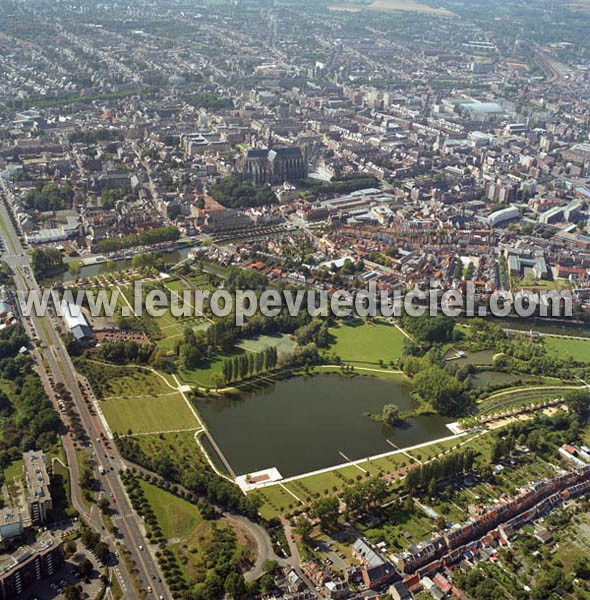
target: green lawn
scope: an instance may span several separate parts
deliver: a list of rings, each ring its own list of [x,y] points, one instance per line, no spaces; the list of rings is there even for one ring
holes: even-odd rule
[[[266,487],[253,492],[260,497],[263,503],[260,512],[266,518],[271,518],[281,514],[289,513],[298,506],[298,501],[294,496],[300,499],[304,504],[308,504],[317,498],[331,495],[337,492],[341,492],[344,488],[368,477],[367,472],[372,476],[377,476],[382,473],[391,474],[412,461],[402,453],[369,461],[364,461],[358,467],[351,465],[290,481],[282,485],[278,484]]]
[[[169,393],[173,391],[162,378],[146,369],[122,367],[124,368],[110,367],[115,369],[118,376],[109,380],[104,395],[106,398],[113,397],[134,397],[140,395],[160,395]]]
[[[176,291],[180,292],[186,289],[187,289],[185,285],[182,281],[177,279],[172,278],[170,279],[166,279],[164,280],[164,284],[169,290]]]
[[[189,502],[178,497],[171,493],[164,490],[141,479],[140,485],[151,507],[156,515],[164,536],[170,540],[178,538],[185,538],[193,534],[198,527],[203,523],[203,519],[197,507]]]
[[[229,352],[218,354],[202,362],[202,366],[191,370],[179,370],[179,377],[187,384],[198,385],[205,387],[214,388],[216,385],[216,377],[222,377],[222,370],[224,360],[247,352],[239,347]]]
[[[266,519],[270,519],[276,517],[277,515],[290,512],[298,504],[297,500],[280,485],[273,485],[252,493],[257,495],[263,502],[259,510],[260,514]]]
[[[21,458],[10,463],[10,465],[6,468],[4,472],[4,476],[6,481],[12,481],[16,477],[21,479],[24,477],[23,468],[23,462]]]
[[[166,456],[170,458],[179,471],[183,471],[192,467],[198,462],[208,466],[208,462],[201,452],[194,438],[196,431],[180,431],[148,435],[138,435],[133,438],[136,445],[148,456],[155,456],[157,455]]]
[[[170,391],[170,395],[150,396],[141,396],[121,398],[110,398],[101,402],[101,408],[112,430],[121,434],[126,434],[129,429],[134,433],[165,432],[180,429],[198,428],[198,423],[181,395]]]
[[[344,324],[330,330],[331,341],[329,351],[337,355],[346,363],[355,363],[378,367],[380,359],[387,365],[391,360],[398,360],[401,355],[404,336],[395,326],[386,323],[373,321],[364,322],[356,320],[354,323]]]
[[[538,279],[533,276],[518,277],[512,276],[511,279],[511,288],[516,291],[523,289],[557,290],[567,290],[571,289],[571,283],[567,280],[562,279],[552,280],[548,280]]]
[[[226,518],[213,521],[205,520],[196,506],[158,487],[141,480],[140,485],[148,502],[156,516],[163,534],[168,540],[168,547],[176,558],[186,583],[202,581],[208,570],[214,568],[215,564],[206,562],[205,551],[216,544],[216,532],[231,526]],[[240,551],[238,546],[235,551]]]
[[[553,356],[564,359],[570,357],[578,361],[585,362],[590,362],[590,340],[581,340],[560,338],[544,336],[543,341],[548,353]]]

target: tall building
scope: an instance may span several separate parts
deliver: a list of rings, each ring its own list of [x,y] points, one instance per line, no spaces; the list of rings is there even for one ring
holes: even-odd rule
[[[26,501],[30,518],[33,525],[45,523],[52,508],[52,502],[49,488],[50,482],[45,462],[46,458],[44,453],[40,451],[30,451],[23,454],[25,479],[27,490]]]
[[[6,558],[0,557],[0,600],[11,600],[19,596],[28,587],[56,573],[64,562],[63,544],[60,538],[56,537],[50,532],[44,532],[34,544],[22,547]]]
[[[298,181],[307,177],[307,164],[302,151],[300,147],[279,147],[270,149],[250,149],[242,159],[240,166],[240,176],[243,181],[258,185],[270,184],[275,185],[281,185],[286,182]]]

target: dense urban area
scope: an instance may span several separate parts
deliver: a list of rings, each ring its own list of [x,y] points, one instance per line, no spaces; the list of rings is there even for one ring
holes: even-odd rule
[[[130,3],[89,0],[0,0],[0,599],[246,599],[590,599],[590,0],[141,0]],[[299,312],[280,306],[272,316],[234,307],[222,317],[210,300],[200,306],[185,299],[249,290],[256,300],[269,291],[363,298],[369,288],[406,297],[419,290],[428,294],[432,305],[421,314],[337,315],[304,296]],[[444,293],[471,291],[478,316],[442,311]],[[561,294],[551,313],[518,314],[514,294],[522,292],[539,308],[548,294]],[[62,299],[42,314],[27,309],[26,297],[49,290]],[[82,292],[105,293],[113,308],[95,311]],[[158,314],[137,310],[152,292],[164,299]],[[502,293],[501,315],[489,313],[496,294]],[[180,295],[184,310],[172,310]]]

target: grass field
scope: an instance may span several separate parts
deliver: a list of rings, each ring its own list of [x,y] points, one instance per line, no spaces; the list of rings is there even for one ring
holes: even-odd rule
[[[547,291],[550,290],[567,290],[571,289],[570,281],[562,279],[550,280],[538,279],[530,275],[523,277],[511,277],[511,286],[513,290],[530,289],[538,289]]]
[[[199,526],[203,525],[203,519],[197,507],[189,502],[180,498],[175,495],[145,481],[140,478],[140,485],[144,492],[145,496],[154,512],[157,516],[159,524],[165,537],[171,540],[178,538],[185,538],[193,535]]]
[[[15,477],[21,479],[24,477],[23,468],[23,463],[22,459],[18,459],[10,463],[10,464],[4,471],[4,476],[6,481],[13,481]]]
[[[205,387],[214,388],[217,384],[217,378],[222,376],[222,369],[224,360],[247,352],[239,347],[229,352],[217,355],[203,362],[201,367],[191,370],[179,370],[179,377],[187,384],[198,385]]]
[[[141,479],[140,485],[149,504],[156,515],[163,534],[168,540],[167,547],[176,557],[184,579],[189,583],[199,582],[204,580],[209,570],[215,568],[215,561],[211,562],[211,557],[205,553],[216,545],[218,533],[230,527],[229,519],[223,518],[211,521],[204,519],[197,506]],[[236,549],[236,557],[240,552],[241,533],[236,530],[237,540]],[[256,543],[252,541],[254,550]]]
[[[196,506],[158,487],[141,480],[140,484],[146,498],[157,517],[163,534],[168,540],[168,547],[177,558],[186,581],[192,580],[201,566],[203,550],[212,541],[213,533],[211,522],[203,520],[200,512]]]
[[[318,498],[340,492],[346,487],[371,476],[387,475],[395,473],[413,461],[407,456],[400,453],[360,463],[359,466],[347,465],[340,468],[286,482],[282,484],[274,485],[253,492],[260,497],[263,503],[260,512],[266,518],[271,518],[283,513],[288,513],[299,505],[298,499],[306,505]]]
[[[392,11],[407,11],[424,13],[442,16],[453,16],[453,13],[445,9],[439,8],[434,8],[425,4],[419,3],[412,0],[377,0],[368,6],[371,10]]]
[[[121,434],[125,434],[130,430],[134,433],[165,432],[180,429],[198,428],[198,423],[183,398],[179,393],[169,391],[166,395],[154,396],[141,396],[118,398],[111,397],[101,402],[101,408],[112,430]]]
[[[328,7],[330,10],[352,12],[359,12],[363,10],[394,11],[408,11],[443,16],[454,16],[453,13],[445,9],[432,7],[412,0],[376,0],[372,3],[350,2],[344,2],[340,4],[335,3]]]
[[[145,454],[149,456],[160,454],[169,456],[180,469],[187,468],[193,465],[197,462],[205,462],[205,457],[203,457],[194,439],[194,431],[179,431],[181,432],[162,433],[155,435],[141,435],[135,436],[134,440]]]
[[[366,322],[357,321],[353,323],[339,326],[330,330],[331,343],[329,348],[330,352],[339,356],[343,362],[376,367],[381,359],[386,365],[392,360],[398,360],[401,354],[404,336],[396,327],[385,323],[372,321]]]
[[[108,380],[104,395],[105,398],[114,397],[120,398],[127,397],[133,397],[139,395],[161,395],[173,391],[161,377],[145,369],[135,368],[124,368],[110,367],[114,368],[119,376]]]
[[[590,362],[590,340],[579,340],[544,336],[543,341],[548,353],[553,356],[564,359],[570,357],[577,361],[586,362]]]

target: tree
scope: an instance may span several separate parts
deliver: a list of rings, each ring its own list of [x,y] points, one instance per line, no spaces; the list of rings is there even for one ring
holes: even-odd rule
[[[572,569],[577,577],[586,580],[590,580],[590,561],[586,555],[580,554],[574,558]]]
[[[311,510],[312,516],[319,519],[321,528],[324,532],[332,530],[336,528],[338,524],[339,514],[339,501],[337,497],[334,496],[326,498],[322,498],[313,503]]]
[[[103,562],[106,562],[109,556],[110,552],[108,545],[104,542],[100,541],[96,545],[94,550],[98,559]]]
[[[392,426],[397,424],[400,420],[400,410],[398,406],[394,404],[389,404],[384,406],[383,411],[383,422],[387,424]]]
[[[107,238],[100,240],[97,244],[98,251],[107,253],[137,246],[150,246],[160,243],[179,240],[180,232],[176,227],[170,226],[163,226],[144,231],[138,234],[131,234],[121,238]]]
[[[565,399],[568,409],[579,416],[583,422],[587,421],[590,414],[590,390],[583,388],[585,389],[576,390],[569,392],[565,395]]]
[[[418,317],[414,317],[404,314],[401,319],[404,328],[416,338],[420,342],[429,344],[438,343],[444,343],[452,340],[453,336],[454,322],[452,319],[444,315],[440,315],[433,317],[425,313]]]
[[[210,187],[209,194],[219,203],[228,208],[239,208],[256,207],[268,205],[277,203],[277,199],[270,185],[266,185],[258,187],[252,184],[240,181],[238,177],[232,176],[228,176],[219,180]]]
[[[102,495],[98,502],[98,506],[101,511],[103,514],[107,514],[109,512],[110,508],[110,503],[107,497],[103,496]]]
[[[82,578],[87,578],[91,575],[93,570],[93,566],[90,560],[84,557],[78,566],[78,570]]]
[[[442,415],[451,416],[464,416],[465,412],[470,408],[470,400],[464,383],[459,381],[456,377],[450,374],[445,370],[435,365],[431,366],[421,371],[416,374],[413,381],[414,387],[414,391],[423,400],[431,404],[434,409]]]
[[[313,529],[313,524],[307,518],[302,516],[297,521],[295,527],[295,532],[301,536],[303,543],[308,543],[310,534]]]
[[[25,203],[29,209],[43,211],[56,211],[71,207],[74,196],[74,193],[69,183],[60,186],[54,183],[44,183],[40,182],[36,184],[35,189],[29,192],[25,197]]]
[[[80,589],[76,586],[69,586],[64,588],[64,595],[66,599],[67,600],[79,600],[83,597],[82,596]]]
[[[82,471],[80,477],[80,483],[81,487],[87,490],[92,490],[95,486],[95,480],[93,472],[91,468],[85,467]]]
[[[79,261],[73,261],[68,264],[68,271],[70,274],[74,279],[78,279],[81,273],[81,265]]]
[[[242,574],[235,571],[231,571],[225,580],[224,587],[225,592],[232,598],[237,599],[245,597],[247,592],[246,584],[244,578]]]
[[[31,256],[31,262],[34,273],[37,277],[41,277],[60,272],[64,270],[63,258],[60,251],[55,248],[42,248],[44,249],[35,248]]]
[[[270,560],[268,559],[263,562],[262,566],[262,570],[266,573],[273,573],[278,567],[279,566],[276,560]]]

